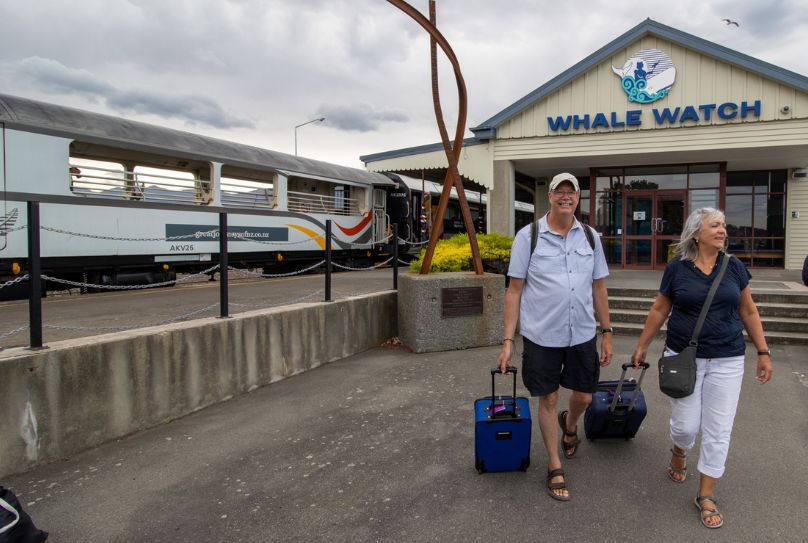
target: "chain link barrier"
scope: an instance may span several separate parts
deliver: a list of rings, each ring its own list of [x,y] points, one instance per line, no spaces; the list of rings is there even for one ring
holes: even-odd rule
[[[9,281],[0,284],[0,289],[5,288],[14,284],[19,283],[28,279],[29,279],[29,274],[26,273],[25,275],[21,276]]]
[[[102,285],[68,280],[41,274],[41,279],[71,287],[114,291],[135,290],[142,290],[192,282],[203,276],[207,276],[219,269],[219,263],[208,269],[173,280],[147,285]],[[110,326],[90,327],[53,324],[45,324],[42,328],[70,331],[99,332],[121,331],[163,325],[187,320],[219,306],[218,302],[178,316],[155,322],[121,326]],[[136,242],[175,241],[187,239],[198,239],[205,236],[213,236],[218,234],[218,229],[178,236],[134,238],[88,234],[44,226],[40,226],[42,230],[65,235],[110,241],[132,241]],[[326,260],[322,260],[312,265],[297,271],[276,274],[252,272],[248,270],[228,267],[228,270],[243,276],[263,278],[280,278],[300,275],[323,266]],[[324,294],[324,289],[319,289],[301,297],[272,304],[242,304],[230,302],[229,305],[238,308],[262,309],[304,302]],[[233,233],[228,237],[244,239],[258,243],[273,245],[293,245],[311,242],[311,239],[290,242],[257,240],[247,237],[239,233]],[[389,264],[394,259],[391,257],[383,262],[369,267],[361,268],[332,263],[335,268],[352,271],[364,271],[378,269]],[[1,284],[0,289],[31,279],[30,275],[26,274]],[[0,341],[29,329],[28,324],[0,335]],[[27,229],[27,224],[18,227],[0,230],[0,235]],[[337,292],[338,296],[346,297],[359,295],[363,292]],[[422,245],[428,242],[413,243],[398,237],[400,242],[410,245]],[[367,247],[368,244],[349,243],[351,247]],[[376,243],[388,242],[393,236],[391,234]],[[410,264],[399,259],[401,264]],[[338,241],[333,235],[332,240]]]
[[[75,232],[51,227],[41,226],[41,230],[77,237],[81,237],[111,241],[127,241],[140,242],[163,241],[175,241],[193,239],[198,239],[209,236],[218,238],[204,241],[214,242],[218,240],[219,230],[215,229],[206,231],[199,231],[189,234],[176,236],[164,237],[134,238],[127,237],[105,236],[100,235]],[[314,241],[310,239],[306,239],[295,241],[268,241],[252,238],[244,233],[234,232],[228,231],[228,240],[233,239],[242,239],[257,243],[275,245],[295,245]]]
[[[306,268],[292,272],[276,274],[270,274],[255,272],[243,269],[228,267],[228,271],[233,271],[239,274],[251,277],[272,278],[288,277],[302,274],[317,268],[325,263],[325,259]]]
[[[202,308],[171,318],[155,322],[124,326],[83,327],[79,326],[53,325],[44,325],[43,328],[72,331],[118,331],[164,325],[185,320],[198,315],[211,309],[219,306],[219,302],[202,307]]]
[[[144,238],[131,238],[80,233],[44,226],[39,229],[47,231],[71,236],[112,241],[174,241],[199,238],[203,236],[213,235],[217,234],[219,229],[202,232],[197,232],[179,236]]]
[[[332,265],[337,268],[353,271],[364,271],[368,270],[377,269],[387,264],[393,260],[392,256],[385,261],[367,268],[359,268],[342,265],[332,261]]]
[[[403,243],[407,245],[416,246],[420,246],[428,244],[428,239],[427,241],[417,242],[411,242],[402,238],[398,238],[398,241]]]
[[[5,227],[0,227],[0,235],[5,235],[9,233],[22,230],[27,229],[27,225],[20,225],[22,226],[12,227],[7,228]]]
[[[72,287],[99,289],[100,290],[115,290],[119,291],[126,290],[143,290],[190,282],[195,279],[204,275],[208,275],[219,268],[219,263],[207,269],[178,279],[146,285],[104,285],[73,281],[49,276],[44,274],[41,275],[42,279]]]
[[[317,290],[293,300],[286,300],[277,303],[261,304],[241,304],[232,302],[228,305],[236,307],[256,309],[263,309],[282,306],[283,305],[289,305],[297,303],[301,303],[315,297],[316,296],[324,294],[324,289],[319,289]]]
[[[2,340],[12,336],[28,329],[30,325],[26,325],[2,334],[0,334],[0,340]]]

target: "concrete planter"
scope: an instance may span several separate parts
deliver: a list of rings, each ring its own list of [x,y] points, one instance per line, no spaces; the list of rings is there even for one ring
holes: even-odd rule
[[[405,345],[417,353],[471,348],[499,344],[502,340],[505,283],[502,275],[487,273],[480,275],[470,272],[448,272],[425,275],[406,273],[399,276],[398,309],[399,337]]]

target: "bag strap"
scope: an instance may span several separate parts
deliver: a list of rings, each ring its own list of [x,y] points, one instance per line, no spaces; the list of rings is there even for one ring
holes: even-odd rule
[[[697,346],[698,344],[697,340],[699,336],[704,323],[706,319],[706,316],[716,291],[722,279],[729,262],[730,257],[724,253],[723,259],[718,273],[711,286],[702,308],[689,345]]]
[[[16,518],[8,524],[4,526],[0,526],[0,535],[10,530],[19,522],[20,518],[20,513],[8,502],[0,497],[0,508],[6,511]]]
[[[539,219],[531,223],[531,245],[530,256],[531,258],[538,242],[538,234],[539,226],[538,228]],[[591,249],[595,249],[594,235],[591,227],[583,223],[579,223],[583,230]]]

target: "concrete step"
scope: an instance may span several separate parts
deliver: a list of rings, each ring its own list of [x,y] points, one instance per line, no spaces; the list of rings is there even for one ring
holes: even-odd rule
[[[800,345],[808,345],[808,332],[802,332],[770,331],[766,329],[766,324],[764,324],[765,333],[768,344],[773,345],[779,344]],[[641,323],[616,321],[613,316],[612,324],[616,334],[632,336],[640,336],[644,325],[644,321]],[[664,324],[657,336],[658,339],[664,339],[666,332],[666,327]],[[747,341],[749,340],[744,331],[744,335]]]
[[[808,304],[790,303],[781,303],[755,302],[762,317],[786,317],[808,319]],[[804,330],[808,331],[808,327]]]
[[[610,310],[614,309],[637,310],[643,310],[647,313],[650,309],[654,300],[653,298],[633,297],[614,296],[610,291],[609,294],[609,304]]]
[[[753,298],[757,304],[789,304],[808,307],[808,293],[800,291],[757,291],[753,289],[752,294]],[[629,288],[619,287],[612,287],[608,289],[610,301],[613,298],[621,298],[653,301],[659,291],[653,289]]]
[[[804,319],[808,319],[808,304],[792,303],[780,303],[756,302],[761,317],[786,317]],[[649,311],[652,305],[654,299],[639,297],[634,297],[612,296],[610,292],[609,301],[610,310],[634,310]],[[808,327],[804,329],[808,332]]]

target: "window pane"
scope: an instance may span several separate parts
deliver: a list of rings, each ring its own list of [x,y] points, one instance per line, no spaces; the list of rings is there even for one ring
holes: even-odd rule
[[[727,232],[730,239],[744,237],[748,237],[752,235],[752,195],[731,195],[726,196],[726,212]]]
[[[703,207],[709,207],[718,208],[718,201],[719,193],[718,189],[710,189],[708,190],[693,190],[689,191],[689,212],[690,212]]]
[[[755,195],[755,236],[770,237],[785,236],[785,220],[784,195],[780,194],[774,194],[770,195]]]
[[[626,259],[625,264],[642,265],[651,264],[652,242],[651,240],[626,240]]]
[[[668,263],[674,259],[674,252],[678,240],[657,240],[657,253],[656,264],[663,267]]]
[[[610,192],[597,192],[595,215],[595,227],[603,236],[614,236],[621,235],[622,231],[622,201],[620,193]]]
[[[689,173],[689,184],[690,188],[719,187],[720,183],[720,173],[716,172],[709,173]]]
[[[770,186],[769,188],[770,192],[785,192],[785,187],[787,176],[787,170],[776,170],[771,172],[770,181]]]
[[[769,175],[769,171],[753,171],[749,172],[727,172],[727,194],[738,193],[748,193],[754,190],[760,191],[755,187],[768,187]]]
[[[730,237],[728,243],[728,252],[741,260],[747,266],[751,265],[752,251],[752,238],[734,238]]]
[[[634,189],[662,189],[687,188],[687,166],[665,166],[662,167],[626,168],[625,181],[627,188]]]
[[[700,164],[690,165],[688,169],[691,174],[696,173],[720,173],[720,165],[716,163],[714,164]]]
[[[588,197],[588,191],[582,191],[582,196],[579,200],[579,205],[576,213],[580,221],[586,224],[591,224],[589,211],[590,209],[590,200]],[[587,192],[587,197],[583,197],[583,192]]]
[[[623,185],[621,176],[597,176],[595,182],[597,191],[612,190],[618,190],[622,189]]]
[[[578,178],[579,186],[580,189],[583,194],[584,190],[588,191],[590,187],[590,180],[589,176],[583,176]]]
[[[620,238],[601,238],[605,257],[608,264],[621,265],[621,256],[622,246]]]
[[[653,197],[650,196],[646,197],[626,197],[626,235],[651,235],[653,228]]]
[[[689,188],[702,188],[713,187],[718,188],[720,184],[720,164],[700,164],[689,166]]]
[[[784,267],[784,239],[756,239],[754,244],[755,250],[753,254],[753,267]]]

